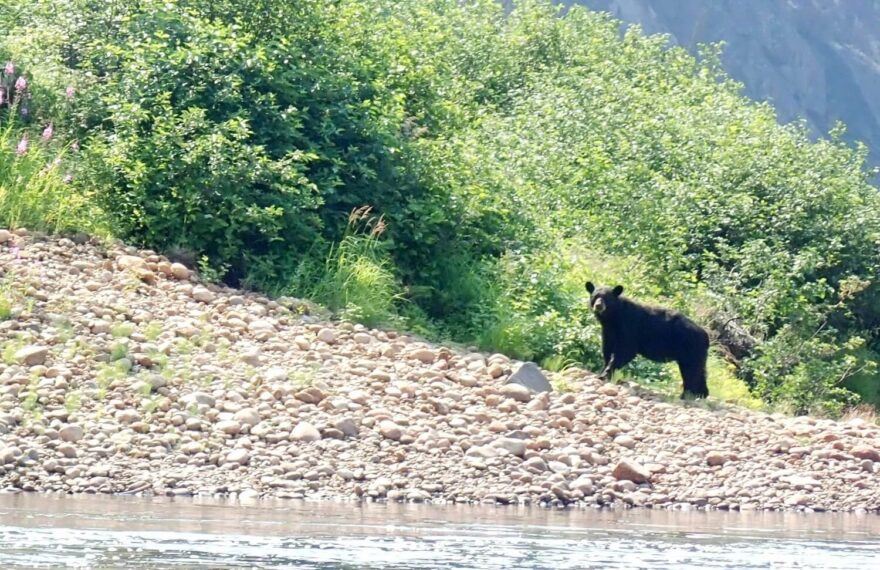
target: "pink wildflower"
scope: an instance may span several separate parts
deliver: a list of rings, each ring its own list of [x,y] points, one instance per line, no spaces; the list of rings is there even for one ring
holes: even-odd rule
[[[12,61],[6,63],[4,71],[6,75],[10,75],[14,74],[15,67]]]
[[[53,124],[50,122],[47,127],[43,130],[42,137],[43,141],[47,142],[50,141],[54,133]]]
[[[19,143],[18,142],[16,153],[20,156],[26,154],[28,151],[29,142],[26,132],[22,137]]]
[[[70,173],[66,173],[63,178],[63,182],[66,184],[70,184],[71,183],[73,179],[73,175]]]
[[[26,90],[27,88],[27,80],[23,77],[21,76],[16,80],[15,84],[15,88],[16,92],[22,92]]]
[[[68,86],[65,91],[65,96],[66,94],[67,99],[72,99],[74,96],[75,92],[75,88],[72,86]]]

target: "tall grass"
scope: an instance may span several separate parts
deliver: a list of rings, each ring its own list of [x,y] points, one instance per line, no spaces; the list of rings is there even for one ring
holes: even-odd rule
[[[29,142],[27,151],[23,153],[16,151],[26,135],[25,130],[15,128],[13,121],[9,121],[0,133],[0,226],[11,229],[26,228],[56,233],[77,230],[101,235],[108,233],[102,213],[94,204],[89,194],[79,191],[72,185],[64,169],[65,159],[65,150],[54,152],[38,143]]]
[[[402,288],[393,271],[393,265],[380,239],[385,227],[383,218],[370,217],[370,208],[359,208],[351,213],[347,230],[342,240],[331,247],[325,259],[323,266],[304,271],[296,288],[312,299],[324,305],[338,314],[341,318],[362,323],[369,327],[399,322],[396,305],[403,300]]]

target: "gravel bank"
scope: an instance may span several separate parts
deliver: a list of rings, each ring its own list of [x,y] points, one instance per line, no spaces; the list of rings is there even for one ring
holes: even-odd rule
[[[548,378],[563,381],[568,391],[534,394],[520,385],[505,383],[520,364],[507,358],[432,345],[398,333],[321,321],[309,304],[286,298],[275,302],[259,295],[201,283],[190,270],[152,253],[119,246],[107,249],[82,239],[50,239],[0,230],[0,318],[0,349],[0,488],[7,492],[126,493],[297,498],[365,498],[406,501],[622,505],[669,508],[877,511],[880,507],[880,428],[858,419],[846,422],[763,414],[725,406],[712,410],[702,406],[664,403],[628,385],[603,384],[591,373],[577,369]]]

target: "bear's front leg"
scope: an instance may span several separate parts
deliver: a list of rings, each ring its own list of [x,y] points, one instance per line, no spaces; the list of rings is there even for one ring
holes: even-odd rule
[[[610,379],[613,373],[614,369],[615,359],[614,354],[609,354],[605,359],[606,363],[605,367],[603,371],[599,376],[602,381]]]

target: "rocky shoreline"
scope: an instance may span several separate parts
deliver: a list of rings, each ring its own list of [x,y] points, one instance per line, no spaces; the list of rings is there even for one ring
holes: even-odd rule
[[[667,403],[633,385],[601,383],[592,372],[576,369],[560,374],[545,373],[557,389],[539,394],[509,380],[522,364],[504,357],[433,345],[402,334],[323,320],[311,304],[292,299],[269,300],[263,296],[202,283],[192,271],[151,252],[116,245],[107,247],[85,237],[57,238],[0,230],[0,488],[6,492],[115,493],[252,498],[323,498],[369,500],[744,510],[880,512],[880,427],[857,418],[846,422],[758,413],[729,406]]]

